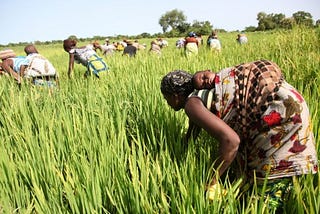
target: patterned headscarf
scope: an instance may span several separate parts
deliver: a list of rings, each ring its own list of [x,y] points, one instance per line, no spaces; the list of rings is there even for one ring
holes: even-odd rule
[[[192,82],[192,77],[193,75],[182,70],[177,70],[170,72],[166,75],[163,78],[161,82],[161,90],[162,94],[167,95],[179,94],[187,96],[191,93],[194,89]]]

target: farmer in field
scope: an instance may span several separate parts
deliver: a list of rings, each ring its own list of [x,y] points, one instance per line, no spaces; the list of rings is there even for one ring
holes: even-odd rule
[[[186,137],[187,140],[198,137],[201,127],[219,142],[219,156],[215,164],[216,174],[206,188],[209,200],[222,193],[216,176],[222,176],[236,158],[237,162],[240,176],[250,182],[254,181],[255,175],[258,182],[268,179],[266,193],[270,198],[271,209],[276,209],[282,205],[284,199],[293,187],[292,177],[301,175],[318,173],[318,161],[308,108],[306,102],[296,89],[291,86],[283,79],[280,68],[273,62],[265,60],[260,60],[249,63],[245,63],[224,69],[216,73],[208,70],[197,72],[193,75],[181,70],[173,71],[164,76],[161,83],[161,91],[168,104],[176,111],[184,108],[190,122]]]
[[[12,76],[17,82],[19,84],[21,83],[20,74],[21,73],[23,73],[26,68],[29,64],[30,63],[26,56],[16,56],[15,52],[13,50],[9,49],[7,50],[0,51],[0,58],[2,61],[1,65],[3,72],[4,72]]]
[[[124,56],[135,57],[137,52],[137,47],[133,45],[133,42],[129,40],[127,40],[127,46],[124,48],[123,53],[122,55]]]
[[[93,48],[96,52],[99,49],[102,53],[103,56],[112,55],[116,49],[115,45],[114,44],[110,44],[109,42],[110,41],[106,39],[106,43],[102,45],[100,45],[98,41],[93,42]]]
[[[161,49],[162,48],[168,47],[169,44],[168,41],[162,38],[158,38],[157,41]]]
[[[86,46],[81,47],[77,47],[77,41],[74,39],[66,39],[63,43],[63,47],[65,51],[69,54],[69,60],[68,75],[70,79],[72,75],[74,68],[74,62],[81,64],[87,68],[87,69],[84,75],[86,77],[93,75],[98,78],[109,69],[106,62],[99,56],[97,54],[93,49],[93,48]]]
[[[218,39],[218,37],[217,32],[213,30],[210,34],[209,36],[208,34],[207,43],[206,41],[207,47],[210,47],[210,41],[209,43],[210,39],[214,38]]]
[[[27,56],[20,56],[16,57],[14,52],[12,50],[1,52],[6,54],[2,54],[3,63],[2,64],[3,70],[13,76],[16,81],[17,81],[19,85],[22,81],[22,79],[30,80],[32,84],[36,85],[47,86],[56,86],[58,81],[58,76],[56,71],[52,64],[44,57],[40,55],[34,45],[27,45],[24,49]]]
[[[159,56],[161,56],[161,48],[157,40],[153,40],[152,42],[151,40],[151,44],[150,47],[149,52],[155,54]]]
[[[221,52],[221,44],[219,39],[217,38],[219,37],[213,37],[208,40],[209,46],[211,50],[211,51],[216,52]]]
[[[29,80],[35,85],[40,86],[53,87],[58,86],[58,74],[55,68],[49,60],[40,54],[34,45],[30,44],[25,47],[24,50],[30,63],[29,64],[27,68],[21,73],[21,76],[28,80]]]
[[[136,47],[138,51],[141,50],[145,50],[146,48],[146,44],[141,44],[137,41],[139,40],[134,40],[132,44],[132,45]]]
[[[222,47],[221,48],[221,43],[219,39],[218,38],[217,32],[213,30],[209,36],[208,35],[207,42],[207,47],[211,49],[211,51],[215,51],[220,52]]]
[[[198,53],[198,47],[199,45],[196,34],[194,32],[190,32],[186,38],[185,37],[185,42],[184,46],[185,50],[185,53],[187,57],[191,57],[193,55],[197,55]]]
[[[176,42],[176,48],[180,48],[179,49],[184,47],[185,42],[185,38],[179,38]]]
[[[244,33],[241,33],[237,35],[237,39],[236,39],[239,44],[246,44],[248,42],[248,38],[247,37]]]

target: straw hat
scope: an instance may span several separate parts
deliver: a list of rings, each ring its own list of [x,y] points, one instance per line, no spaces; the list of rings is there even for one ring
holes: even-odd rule
[[[12,49],[8,49],[0,51],[0,59],[3,60],[9,58],[16,57],[16,55]]]

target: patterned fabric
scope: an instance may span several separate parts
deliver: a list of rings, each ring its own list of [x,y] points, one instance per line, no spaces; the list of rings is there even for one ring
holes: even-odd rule
[[[85,74],[87,76],[92,74],[92,73],[97,77],[99,78],[99,73],[103,71],[107,71],[109,69],[107,65],[102,58],[98,56],[94,50],[89,46],[84,47],[86,48],[75,48],[70,50],[70,53],[73,53],[75,58],[76,63],[80,63],[88,68]]]
[[[68,52],[74,54],[75,60],[76,62],[85,66],[87,66],[87,64],[89,60],[89,58],[95,54],[97,53],[89,46],[88,47],[82,48],[73,48]]]
[[[268,178],[271,179],[310,173],[316,173],[318,170],[318,162],[315,147],[315,143],[311,127],[308,108],[302,96],[293,87],[283,80],[279,67],[272,62],[264,60],[243,64],[230,68],[224,69],[216,74],[215,83],[215,88],[210,90],[195,90],[189,97],[195,96],[201,98],[204,104],[209,110],[222,119],[237,132],[241,139],[241,143],[238,152],[238,160],[240,164],[240,169],[250,177],[255,172],[258,178],[262,179],[269,173]]]
[[[280,68],[274,63],[266,60],[261,60],[250,63],[242,64],[237,66],[233,69],[236,89],[235,93],[236,95],[235,104],[239,114],[237,120],[240,126],[236,128],[242,133],[241,137],[247,140],[249,133],[251,127],[254,127],[256,122],[260,120],[261,112],[264,112],[269,104],[273,103],[275,99],[275,92],[279,90],[279,86],[283,80]]]
[[[99,77],[99,73],[105,71],[107,71],[109,69],[107,65],[103,60],[103,59],[99,57],[95,54],[89,58],[87,66],[89,76],[92,72],[95,76]]]

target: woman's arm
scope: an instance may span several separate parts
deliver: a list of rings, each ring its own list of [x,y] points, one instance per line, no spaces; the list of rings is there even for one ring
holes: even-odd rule
[[[185,107],[185,111],[191,121],[208,132],[211,136],[218,140],[219,144],[219,156],[215,165],[216,169],[218,169],[218,176],[222,175],[230,165],[236,156],[237,151],[240,143],[240,139],[236,132],[230,127],[222,120],[211,112],[205,107],[200,99],[195,97],[192,97],[187,100]],[[216,183],[214,177],[211,183],[212,184]]]
[[[10,74],[19,84],[20,82],[19,74],[13,70],[13,60],[11,59],[7,59],[2,62],[2,66],[3,70]]]
[[[74,54],[73,53],[69,53],[69,60],[68,73],[68,77],[71,78],[73,72],[74,66]]]

